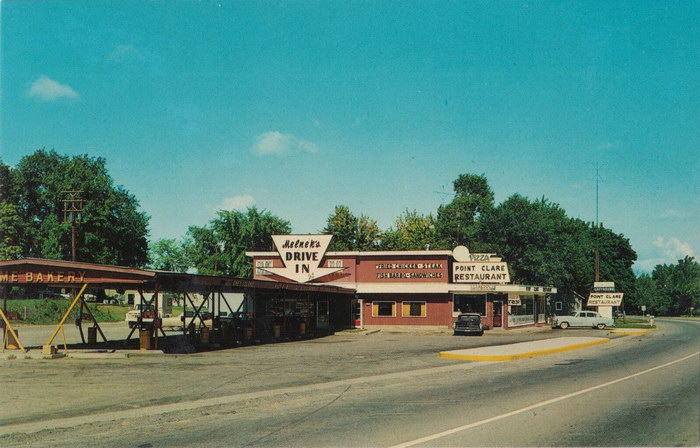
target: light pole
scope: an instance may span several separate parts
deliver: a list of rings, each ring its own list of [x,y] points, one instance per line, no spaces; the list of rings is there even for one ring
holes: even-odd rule
[[[84,200],[80,197],[83,192],[82,190],[68,190],[60,192],[64,195],[63,206],[64,217],[63,222],[66,223],[71,222],[71,257],[72,261],[77,261],[76,250],[76,224],[81,222]]]

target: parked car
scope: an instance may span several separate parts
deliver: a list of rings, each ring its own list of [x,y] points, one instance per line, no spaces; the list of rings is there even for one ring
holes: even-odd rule
[[[477,313],[463,313],[458,316],[457,321],[453,325],[454,335],[467,334],[475,334],[481,336],[484,332],[484,327],[481,323],[481,316]]]
[[[177,316],[169,317],[164,317],[162,320],[161,325],[163,329],[182,330],[185,324],[185,317],[187,320],[187,324],[191,322],[194,315],[194,311],[187,311],[186,314],[181,313]],[[203,324],[209,328],[213,328],[213,316],[211,312],[202,311],[199,315],[204,319]],[[197,326],[201,326],[201,319],[197,318],[193,322]]]
[[[623,319],[625,316],[624,312],[620,310],[616,310],[614,313],[614,318],[621,319]]]
[[[571,327],[589,327],[593,328],[604,329],[608,326],[615,326],[614,319],[602,316],[598,313],[593,311],[579,311],[567,316],[556,316],[553,320],[552,326],[564,329]]]

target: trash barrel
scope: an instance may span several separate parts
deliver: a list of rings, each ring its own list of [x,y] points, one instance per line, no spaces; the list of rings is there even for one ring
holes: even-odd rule
[[[200,340],[201,344],[206,345],[208,345],[210,341],[210,331],[208,327],[202,327],[200,330]]]
[[[299,333],[302,335],[304,335],[306,331],[306,323],[304,322],[300,322],[299,327]]]
[[[90,344],[96,344],[97,338],[97,328],[95,327],[88,327],[87,330],[87,343]]]
[[[151,348],[151,331],[148,329],[140,329],[139,332],[140,346],[140,350],[150,350]]]
[[[281,326],[279,325],[274,325],[272,326],[273,332],[273,337],[275,338],[279,338],[281,333]]]
[[[252,339],[253,333],[253,328],[251,327],[244,327],[243,330],[243,334],[244,340],[246,340],[248,341]]]

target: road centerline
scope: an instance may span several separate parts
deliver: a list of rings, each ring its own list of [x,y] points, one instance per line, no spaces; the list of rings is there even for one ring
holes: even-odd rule
[[[657,366],[601,384],[571,393],[537,403],[512,411],[482,420],[443,431],[389,447],[390,448],[405,448],[428,442],[460,432],[469,429],[487,424],[545,406],[596,390],[610,386],[678,363],[699,355],[700,351],[692,354],[664,364]]]

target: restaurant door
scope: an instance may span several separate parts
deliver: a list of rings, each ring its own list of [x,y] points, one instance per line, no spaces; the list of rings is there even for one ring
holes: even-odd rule
[[[493,328],[502,327],[502,318],[503,302],[499,300],[493,302]]]

